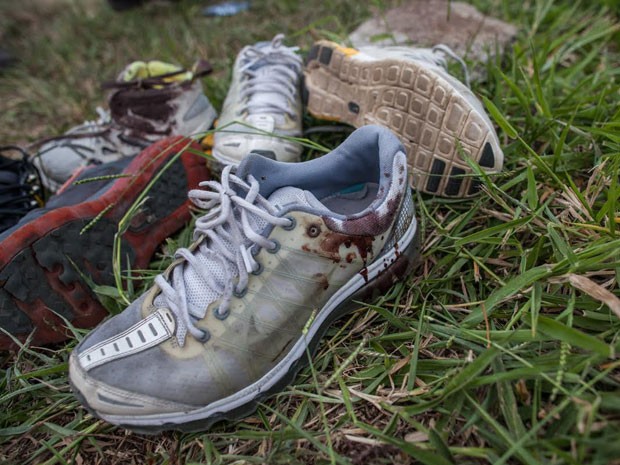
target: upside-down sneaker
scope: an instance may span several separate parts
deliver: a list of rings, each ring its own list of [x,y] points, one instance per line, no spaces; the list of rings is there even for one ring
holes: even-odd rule
[[[465,65],[448,47],[440,45],[431,49],[403,47],[364,47],[359,49],[345,48],[331,41],[318,41],[310,50],[304,71],[307,106],[310,113],[317,118],[336,120],[358,127],[367,124],[379,124],[387,127],[396,133],[404,144],[408,157],[410,182],[412,187],[423,192],[450,197],[461,197],[473,195],[479,190],[480,183],[466,158],[470,158],[489,174],[501,171],[503,164],[503,155],[496,132],[481,103],[468,87],[447,72],[445,56],[453,57],[462,64],[468,81]]]
[[[98,120],[85,122],[60,136],[50,138],[40,148],[33,161],[40,170],[45,187],[54,193],[78,169],[84,166],[109,162],[135,155],[154,142],[173,135],[191,136],[208,130],[216,117],[216,111],[204,94],[199,78],[212,70],[207,62],[200,61],[191,72],[175,65],[154,61],[144,62],[138,61],[130,64],[120,73],[116,82],[104,84],[104,88],[111,88],[108,98],[109,111],[97,107]]]
[[[22,341],[32,334],[31,344],[38,345],[61,341],[70,336],[66,321],[79,328],[93,327],[108,314],[91,289],[91,282],[97,285],[115,285],[113,270],[113,255],[115,239],[121,220],[129,213],[133,203],[147,197],[127,219],[125,232],[120,236],[121,269],[146,269],[154,252],[167,237],[182,227],[191,218],[187,191],[209,176],[203,157],[184,151],[177,159],[172,158],[187,147],[199,151],[199,146],[186,138],[176,136],[156,143],[136,156],[86,169],[74,179],[91,182],[72,183],[48,200],[44,208],[32,210],[16,225],[0,235],[0,351],[18,346],[8,334]]]
[[[260,42],[252,46],[246,46],[239,54],[234,65],[231,85],[216,126],[222,130],[215,132],[214,138],[213,155],[220,164],[238,164],[245,155],[252,152],[280,161],[298,161],[302,150],[301,145],[286,139],[286,137],[299,137],[302,132],[302,109],[300,85],[302,62],[294,47],[287,47],[282,44],[283,35],[279,34],[270,42]]]
[[[219,419],[237,419],[252,412],[258,402],[291,382],[303,363],[305,351],[314,349],[331,322],[348,311],[360,307],[353,301],[368,300],[382,294],[411,271],[417,251],[417,229],[411,192],[408,186],[406,156],[397,138],[385,128],[371,125],[357,130],[334,151],[316,160],[299,163],[282,163],[251,153],[241,164],[224,167],[220,183],[203,183],[212,190],[194,190],[189,194],[196,204],[210,211],[196,222],[195,242],[191,248],[177,250],[177,259],[163,275],[157,277],[153,287],[121,313],[96,328],[75,348],[70,359],[70,381],[77,397],[92,413],[106,421],[140,431],[153,432],[168,429],[192,430],[206,428]]]

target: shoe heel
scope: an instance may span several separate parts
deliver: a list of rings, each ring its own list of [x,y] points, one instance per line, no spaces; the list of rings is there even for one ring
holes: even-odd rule
[[[395,283],[405,280],[421,263],[419,229],[417,229],[413,238],[406,248],[398,253],[396,260],[383,272],[374,279],[370,280],[349,299],[350,302],[359,301],[370,302],[386,294],[392,287]]]
[[[418,229],[409,245],[399,252],[397,258],[388,268],[373,279],[370,280],[363,286],[354,293],[335,310],[331,314],[324,323],[325,329],[332,323],[339,318],[361,307],[358,302],[372,302],[381,296],[385,295],[392,287],[396,283],[405,279],[419,266],[421,262],[419,230]]]

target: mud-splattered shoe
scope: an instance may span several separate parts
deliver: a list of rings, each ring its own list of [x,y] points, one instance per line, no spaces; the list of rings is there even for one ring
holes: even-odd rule
[[[496,132],[481,103],[468,87],[449,74],[445,66],[445,55],[455,56],[446,46],[439,46],[433,49],[420,49],[405,47],[366,47],[358,49],[344,48],[331,41],[318,41],[310,50],[304,71],[308,111],[315,117],[343,122],[358,127],[368,124],[378,124],[388,127],[400,137],[408,155],[410,183],[413,188],[427,193],[450,197],[462,197],[476,194],[480,184],[464,157],[469,157],[488,173],[498,173],[503,167],[503,155]]]
[[[76,181],[112,175],[118,177],[70,185],[49,200],[44,208],[33,210],[16,225],[0,235],[0,329],[0,349],[4,350],[15,346],[5,331],[23,341],[32,333],[32,344],[38,345],[61,341],[70,335],[63,318],[80,328],[93,327],[108,314],[91,289],[88,280],[100,285],[115,285],[112,269],[114,240],[121,220],[150,184],[146,200],[132,217],[120,241],[120,253],[123,268],[144,269],[163,240],[184,225],[190,218],[188,191],[209,176],[202,157],[186,152],[173,160],[174,156],[186,147],[199,148],[191,140],[177,136],[156,143],[135,157],[86,169],[77,177]]]
[[[252,151],[279,161],[298,161],[302,150],[301,145],[277,136],[300,136],[302,132],[302,108],[300,86],[302,62],[294,47],[286,47],[282,42],[284,37],[280,33],[270,42],[262,42],[246,47],[239,53],[234,66],[232,80],[217,126],[223,130],[214,134],[213,154],[219,165],[239,163],[244,156]],[[275,136],[265,135],[272,132]]]
[[[407,165],[403,147],[388,129],[369,125],[354,132],[340,147],[319,159],[300,163],[277,162],[252,153],[238,166],[227,166],[222,173],[222,183],[204,183],[210,190],[194,190],[189,194],[197,205],[211,210],[197,221],[193,248],[177,250],[178,259],[163,275],[156,278],[154,287],[124,311],[96,328],[73,351],[70,362],[70,381],[77,396],[96,416],[112,423],[148,433],[168,429],[192,430],[206,428],[219,419],[236,419],[251,413],[259,402],[292,381],[303,363],[306,350],[313,351],[329,325],[346,312],[358,307],[353,301],[368,300],[382,294],[411,271],[417,251],[417,229],[411,192],[407,182]]]
[[[191,136],[209,130],[216,116],[216,111],[204,94],[199,78],[212,70],[207,62],[199,62],[191,72],[177,66],[157,61],[130,63],[121,73],[116,82],[103,85],[111,89],[108,99],[109,111],[97,107],[99,119],[83,123],[60,136],[49,139],[42,146],[33,160],[41,173],[44,185],[54,193],[78,168],[92,164],[108,163],[126,157],[134,156],[154,142],[173,135]]]
[[[28,160],[28,155],[21,147],[11,146],[1,146],[0,151],[0,233],[15,225],[18,221],[30,211],[43,203],[41,181],[36,169]]]

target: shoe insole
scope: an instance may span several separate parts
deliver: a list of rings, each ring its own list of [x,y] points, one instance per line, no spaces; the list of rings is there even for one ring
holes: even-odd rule
[[[358,213],[366,209],[377,197],[379,186],[377,183],[364,183],[355,185],[324,198],[320,199],[321,203],[333,212],[345,215],[350,215]]]

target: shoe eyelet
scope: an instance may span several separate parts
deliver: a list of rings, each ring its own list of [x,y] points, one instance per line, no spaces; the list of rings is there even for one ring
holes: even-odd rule
[[[233,290],[233,296],[240,298],[244,297],[247,293],[248,290],[247,287],[242,290],[243,291],[238,292],[235,288],[235,290]]]
[[[268,248],[266,249],[269,253],[273,254],[277,253],[280,249],[281,245],[280,244],[277,240],[273,240],[273,244],[274,244],[272,248]]]
[[[213,309],[213,313],[215,317],[219,320],[224,320],[229,316],[230,312],[229,308],[228,310],[227,308],[225,312],[220,312],[220,307],[218,306]]]
[[[209,331],[205,329],[201,329],[203,335],[202,337],[198,337],[196,338],[199,342],[204,343],[208,342],[210,340],[211,336],[210,332]]]
[[[297,222],[295,218],[293,217],[285,217],[290,220],[291,224],[287,226],[282,226],[282,230],[283,229],[287,231],[290,231],[296,228],[297,224]]]
[[[258,265],[257,269],[251,272],[251,274],[256,275],[260,275],[264,270],[264,268],[262,264],[261,263],[257,263]]]
[[[314,238],[318,237],[321,233],[321,229],[319,225],[315,224],[310,224],[312,225],[309,225],[306,231],[306,233],[309,237]]]

